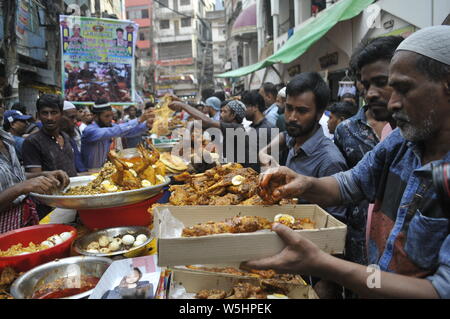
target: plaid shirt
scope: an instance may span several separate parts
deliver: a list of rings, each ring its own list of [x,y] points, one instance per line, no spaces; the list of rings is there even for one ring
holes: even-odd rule
[[[0,137],[8,151],[10,156],[0,153],[0,192],[2,192],[16,184],[23,182],[25,179],[25,174],[18,160],[14,146],[15,144],[13,137],[8,133],[1,129],[0,130]],[[7,209],[0,212],[0,233],[2,233],[29,225],[37,223],[38,219],[33,203],[22,195],[15,199]]]
[[[448,229],[449,221],[439,203],[436,192],[432,186],[431,173],[431,166],[450,161],[450,152],[441,160],[421,165],[421,151],[419,146],[407,141],[401,136],[400,131],[396,129],[370,152],[351,170],[333,175],[339,183],[341,196],[345,202],[357,202],[363,199],[375,202],[370,232],[368,258],[370,264],[378,264],[382,270],[399,274],[429,279],[442,298],[450,298],[450,238]]]

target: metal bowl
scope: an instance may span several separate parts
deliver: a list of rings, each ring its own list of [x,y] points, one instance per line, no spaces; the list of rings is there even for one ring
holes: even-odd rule
[[[94,209],[116,207],[129,205],[143,201],[158,195],[164,187],[170,183],[170,178],[165,175],[165,182],[156,186],[144,187],[139,189],[133,190],[109,193],[92,195],[73,195],[67,196],[59,194],[60,195],[47,195],[32,193],[29,194],[43,204],[52,207],[71,209]],[[70,178],[70,182],[69,187],[86,185],[96,177],[93,176],[81,176]],[[63,192],[67,190],[66,188]]]
[[[102,257],[95,257],[79,256],[77,257],[71,257],[53,261],[34,268],[21,276],[12,284],[10,291],[12,296],[17,299],[30,299],[34,293],[44,285],[52,282],[58,279],[71,277],[77,274],[97,277],[100,279],[104,273],[113,261],[111,259]],[[79,299],[87,297],[92,293],[93,289],[76,295],[75,295],[61,299]]]
[[[143,249],[148,244],[154,239],[151,236],[151,231],[147,227],[137,226],[127,226],[125,227],[118,227],[105,229],[92,233],[86,235],[79,238],[75,241],[73,246],[75,251],[80,254],[88,256],[105,257],[109,257],[127,254]],[[102,236],[114,237],[119,236],[123,236],[127,234],[129,234],[135,237],[141,234],[146,235],[148,239],[141,245],[131,248],[127,250],[121,250],[105,254],[99,253],[91,253],[86,250],[86,248],[91,242],[96,241]]]

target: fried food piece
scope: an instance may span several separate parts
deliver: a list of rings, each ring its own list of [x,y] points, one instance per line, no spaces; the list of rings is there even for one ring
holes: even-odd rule
[[[238,195],[229,193],[221,197],[218,196],[211,200],[210,205],[220,206],[231,205],[236,205],[241,201],[241,197]]]
[[[0,286],[8,285],[12,284],[14,280],[18,277],[18,274],[13,268],[9,267],[5,267],[7,268],[4,268],[0,275]]]
[[[226,292],[223,290],[211,289],[213,290],[203,289],[205,290],[200,290],[196,295],[195,297],[198,299],[224,299],[226,295]]]
[[[239,283],[233,287],[232,294],[231,296],[226,299],[266,299],[267,297],[267,293],[263,291],[262,287],[251,285],[253,284],[247,283]]]
[[[188,228],[184,228],[182,234],[183,237],[193,237],[217,234],[228,233],[241,233],[254,232],[258,230],[266,229],[270,229],[272,225],[270,221],[264,218],[256,216],[235,216],[235,217],[226,219],[224,222],[214,222],[210,221],[205,223],[201,223]]]
[[[190,173],[188,172],[183,172],[182,174],[176,175],[173,177],[175,181],[180,182],[186,182],[190,181],[192,177]]]

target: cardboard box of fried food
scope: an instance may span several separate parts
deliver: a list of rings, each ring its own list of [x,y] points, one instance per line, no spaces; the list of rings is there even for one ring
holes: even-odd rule
[[[263,289],[262,294],[268,294],[267,299],[286,299],[286,297],[290,299],[318,299],[317,295],[311,286],[306,284],[295,284],[275,282],[268,280],[256,278],[244,278],[222,273],[204,273],[172,268],[171,282],[168,294],[168,299],[187,299],[191,298],[212,299],[253,299],[258,297],[251,293],[245,291],[260,287]],[[259,296],[262,293],[258,292]]]
[[[168,266],[206,264],[219,264],[239,262],[267,257],[277,254],[284,248],[284,244],[280,237],[271,230],[267,230],[245,233],[230,233],[218,234],[195,237],[182,237],[180,228],[193,226],[199,223],[211,222],[222,222],[227,218],[238,216],[257,216],[273,221],[275,216],[279,214],[288,214],[296,218],[310,218],[314,223],[315,229],[295,230],[313,242],[322,250],[331,254],[340,254],[344,251],[346,232],[346,225],[336,219],[317,205],[248,206],[233,205],[235,206],[177,206],[155,207],[154,212],[154,225],[155,235],[158,239],[158,266]]]

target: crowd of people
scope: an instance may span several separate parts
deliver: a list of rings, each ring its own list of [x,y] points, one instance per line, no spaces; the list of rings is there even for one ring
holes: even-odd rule
[[[321,297],[339,297],[343,286],[359,296],[378,297],[433,297],[450,298],[450,262],[449,213],[440,204],[430,178],[432,166],[450,160],[450,26],[424,28],[405,39],[399,36],[380,37],[360,44],[353,52],[349,65],[358,89],[356,94],[346,92],[333,101],[328,85],[317,72],[304,72],[294,77],[286,84],[265,83],[257,90],[249,90],[232,97],[221,91],[203,90],[200,103],[188,103],[174,96],[169,106],[184,121],[201,120],[202,132],[219,132],[219,136],[209,136],[220,150],[220,162],[239,162],[260,172],[262,196],[273,198],[298,198],[300,202],[318,204],[348,226],[344,256],[333,257],[322,252],[311,242],[283,225],[276,225],[273,229],[287,244],[280,254],[263,260],[246,262],[246,267],[277,270],[310,275]],[[132,105],[126,109],[124,116],[105,100],[98,100],[90,111],[66,101],[55,95],[42,95],[37,102],[37,122],[19,105],[3,113],[3,128],[0,132],[0,162],[4,169],[0,171],[0,233],[33,224],[39,219],[40,209],[26,196],[31,190],[44,193],[67,185],[68,178],[102,166],[111,148],[136,146],[144,133],[151,129],[154,120],[153,103],[148,103],[142,111]],[[367,285],[367,265],[377,265],[381,278],[381,286],[374,290]]]

